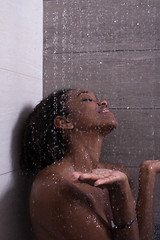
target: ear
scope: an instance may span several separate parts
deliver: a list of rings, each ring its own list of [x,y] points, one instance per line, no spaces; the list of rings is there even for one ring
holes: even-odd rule
[[[62,116],[56,116],[54,120],[54,125],[58,128],[65,129],[69,129],[70,130],[74,128],[74,126],[66,117]]]

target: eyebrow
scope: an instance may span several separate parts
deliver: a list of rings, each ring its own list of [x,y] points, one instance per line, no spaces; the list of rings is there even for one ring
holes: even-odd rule
[[[89,93],[89,91],[82,91],[76,95],[78,96],[84,93]],[[95,95],[95,97],[98,102],[98,99]]]
[[[78,96],[84,93],[89,93],[89,91],[82,91],[76,95]]]

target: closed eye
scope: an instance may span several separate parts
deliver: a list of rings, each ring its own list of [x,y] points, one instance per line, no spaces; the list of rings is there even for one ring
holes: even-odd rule
[[[90,98],[85,98],[87,99],[82,99],[82,101],[86,101],[90,102],[94,101]]]

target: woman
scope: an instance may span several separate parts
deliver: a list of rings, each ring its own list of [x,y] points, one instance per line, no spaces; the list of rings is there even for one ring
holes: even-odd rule
[[[102,240],[144,240],[151,240],[153,237],[153,194],[156,176],[160,171],[160,161],[147,161],[141,164],[140,171],[138,200],[136,204],[132,191],[132,181],[128,171],[123,167],[116,164],[99,162],[102,142],[104,137],[117,127],[117,122],[114,117],[113,113],[111,113],[105,100],[99,102],[91,92],[84,89],[60,91],[58,93],[52,94],[37,106],[28,121],[25,132],[24,157],[21,165],[23,170],[30,171],[34,173],[38,173],[33,183],[30,196],[30,210],[32,223],[35,234],[37,240],[91,240],[97,240],[98,238]]]

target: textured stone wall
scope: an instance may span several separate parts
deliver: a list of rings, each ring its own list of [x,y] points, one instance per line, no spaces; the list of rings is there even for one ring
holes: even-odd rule
[[[119,124],[118,128],[105,139],[103,146],[101,160],[105,161],[118,162],[128,167],[131,172],[137,189],[138,179],[139,164],[146,159],[160,159],[160,39],[160,16],[159,12],[160,8],[160,0],[98,0],[57,0],[55,1],[44,1],[44,96],[55,90],[63,88],[84,88],[88,89],[94,93],[100,98],[107,99],[109,106],[115,114]],[[155,203],[155,222],[160,224],[160,176],[157,180]]]

